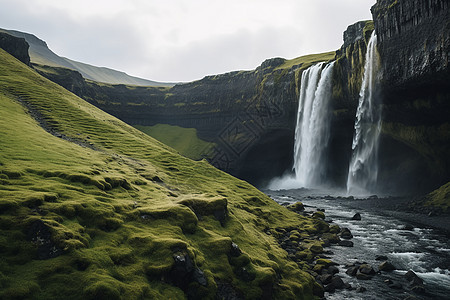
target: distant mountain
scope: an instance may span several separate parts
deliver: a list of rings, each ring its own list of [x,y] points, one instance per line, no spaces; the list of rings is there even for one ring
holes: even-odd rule
[[[5,32],[13,36],[23,38],[30,44],[29,53],[31,59],[31,63],[43,65],[47,65],[57,67],[65,67],[80,72],[84,78],[99,82],[114,84],[122,84],[142,86],[173,86],[175,83],[167,83],[157,82],[132,76],[129,75],[123,72],[103,67],[98,67],[83,63],[59,56],[49,49],[45,41],[38,38],[34,35],[18,31],[2,29],[0,29],[0,32]]]

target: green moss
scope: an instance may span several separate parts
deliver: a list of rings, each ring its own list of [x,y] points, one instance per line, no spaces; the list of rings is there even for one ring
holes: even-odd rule
[[[286,253],[278,244],[274,236],[267,234],[278,228],[298,228],[299,235],[309,230],[318,232],[314,222],[282,207],[250,185],[214,168],[204,161],[194,161],[179,155],[172,149],[151,137],[107,114],[42,77],[0,49],[0,172],[1,176],[0,193],[0,299],[77,299],[81,298],[166,299],[185,299],[185,293],[165,279],[174,263],[173,254],[184,253],[204,272],[208,282],[208,287],[195,287],[200,297],[213,298],[217,288],[216,281],[229,282],[248,299],[259,299],[263,293],[261,286],[273,285],[275,297],[295,297],[312,300],[313,278],[288,259]],[[38,260],[39,243],[28,238],[32,224],[40,224],[49,235],[48,242],[61,251],[57,257]],[[232,240],[244,253],[235,259],[228,259]],[[255,278],[247,282],[237,270],[237,266],[246,268]],[[65,135],[64,139],[43,129],[41,124],[45,124],[51,132]],[[39,117],[40,124],[27,112],[29,108]],[[26,109],[19,101],[27,103]]]
[[[197,131],[195,128],[186,128],[164,124],[156,124],[158,125],[150,126],[134,125],[134,127],[151,136],[176,150],[181,154],[192,159],[197,160],[205,158],[211,151],[215,144],[210,142],[207,142],[198,138]]]
[[[442,209],[443,212],[446,213],[450,212],[450,181],[439,188],[430,193],[425,197],[426,201],[425,201],[424,205],[430,207],[436,207]]]

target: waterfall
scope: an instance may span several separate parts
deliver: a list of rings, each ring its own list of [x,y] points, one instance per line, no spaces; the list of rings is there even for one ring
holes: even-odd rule
[[[295,176],[284,177],[273,180],[269,187],[272,189],[284,189],[305,187],[309,188],[313,187],[317,187],[323,184],[325,180],[325,161],[324,154],[327,147],[329,138],[330,104],[332,85],[332,73],[334,62],[326,64],[322,62],[310,67],[302,73],[299,102],[296,127],[295,132],[294,155],[294,162],[293,169],[295,172]]]
[[[359,100],[354,127],[354,133],[352,147],[352,157],[349,165],[349,169],[347,181],[347,192],[353,194],[365,194],[374,192],[376,185],[378,170],[377,158],[379,134],[381,127],[381,110],[380,106],[377,102],[378,98],[375,94],[377,69],[378,65],[378,55],[376,51],[377,35],[373,32],[368,44],[365,61],[363,80],[359,96]]]
[[[323,155],[327,145],[329,137],[329,100],[331,97],[331,79],[333,63],[329,64],[323,69],[324,63],[319,63],[306,70],[302,75],[299,105],[295,135],[294,156],[294,168],[296,179],[302,187],[316,187],[323,183],[325,173]]]

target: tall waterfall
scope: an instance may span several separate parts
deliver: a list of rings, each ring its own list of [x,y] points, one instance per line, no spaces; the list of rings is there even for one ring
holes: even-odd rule
[[[365,194],[373,192],[376,186],[378,171],[378,165],[377,160],[379,135],[381,127],[381,109],[375,94],[377,76],[378,60],[378,55],[376,51],[377,35],[373,32],[368,44],[365,60],[363,80],[359,96],[359,100],[354,127],[354,133],[352,147],[352,157],[350,162],[347,183],[347,192],[351,194]]]
[[[294,164],[293,169],[295,170],[296,180],[304,187],[314,187],[322,184],[325,176],[324,161],[323,153],[328,144],[329,134],[329,101],[331,97],[332,82],[331,78],[334,62],[327,65],[323,68],[324,63],[320,63],[313,66],[306,70],[302,75],[299,105],[295,135],[294,156]]]
[[[324,152],[327,147],[329,138],[330,103],[332,88],[332,73],[334,62],[327,64],[323,63],[319,63],[310,67],[302,73],[297,122],[295,131],[294,160],[293,170],[295,171],[295,176],[285,177],[273,180],[269,187],[272,189],[284,189],[306,187],[317,187],[323,184],[325,179],[325,163]]]

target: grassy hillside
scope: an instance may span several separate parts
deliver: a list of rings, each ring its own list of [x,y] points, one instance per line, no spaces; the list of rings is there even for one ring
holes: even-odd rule
[[[277,233],[295,229],[305,238],[308,232],[317,232],[313,221],[286,210],[250,185],[212,167],[204,161],[195,162],[179,155],[172,149],[91,105],[37,74],[0,49],[0,257],[0,299],[158,299],[211,298],[224,291],[240,294],[249,299],[258,299],[262,297],[311,299],[314,280],[300,268],[307,265],[294,263],[279,246],[276,239]],[[241,254],[232,242],[240,248]]]
[[[134,127],[167,145],[177,150],[181,154],[192,159],[198,160],[203,158],[201,154],[211,152],[215,144],[200,139],[197,134],[197,130],[194,128],[185,128],[177,126],[173,126],[166,124],[158,124],[153,126],[132,125]]]

